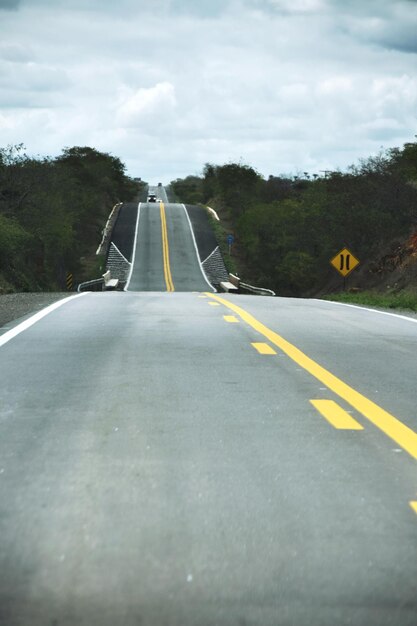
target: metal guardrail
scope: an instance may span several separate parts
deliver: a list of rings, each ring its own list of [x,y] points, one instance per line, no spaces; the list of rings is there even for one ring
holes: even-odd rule
[[[239,277],[229,272],[229,279],[232,284],[240,290],[248,291],[248,292],[263,296],[276,296],[276,293],[272,290],[265,288],[256,287],[242,282]]]
[[[104,277],[97,279],[91,280],[79,284],[77,288],[77,292],[89,291],[100,292],[105,291],[104,287],[105,283]],[[126,280],[118,280],[117,291],[123,291],[126,284]]]
[[[210,207],[208,205],[207,208],[210,213],[214,218],[216,221],[220,221],[220,219],[216,211]]]
[[[113,228],[118,216],[120,209],[123,203],[119,202],[114,206],[109,216],[105,226],[102,232],[102,239],[95,255],[106,255],[110,244],[110,240]],[[104,286],[105,281],[103,277],[83,282],[78,285],[77,292],[88,291],[102,291]]]
[[[123,203],[117,203],[113,208],[110,214],[104,229],[103,229],[101,242],[96,252],[96,255],[106,255],[110,241],[110,239],[114,225],[116,221],[121,207]]]
[[[270,296],[276,296],[276,293],[272,290],[264,288],[260,288],[244,283],[240,282],[239,285],[239,289],[244,290],[257,295]]]
[[[88,291],[102,291],[104,283],[104,278],[98,278],[100,279],[96,279],[84,282],[79,284],[77,288],[77,292]]]

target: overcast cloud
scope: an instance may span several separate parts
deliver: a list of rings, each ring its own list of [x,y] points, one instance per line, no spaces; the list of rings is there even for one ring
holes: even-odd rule
[[[240,160],[255,167],[263,175],[345,168],[350,164],[386,148],[416,140],[417,128],[417,2],[407,0],[121,0],[0,0],[0,145],[24,143],[31,154],[56,156],[65,146],[88,145],[120,157],[127,165],[129,174],[154,183],[201,172],[204,162],[221,163]]]

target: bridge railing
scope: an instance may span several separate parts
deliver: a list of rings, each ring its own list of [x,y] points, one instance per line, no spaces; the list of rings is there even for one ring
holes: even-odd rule
[[[100,278],[81,283],[78,285],[77,290],[78,292],[89,291],[102,291],[103,289],[104,282],[104,278]]]

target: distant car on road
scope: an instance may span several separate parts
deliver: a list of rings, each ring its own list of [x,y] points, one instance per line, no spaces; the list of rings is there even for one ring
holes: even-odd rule
[[[157,199],[155,194],[149,194],[148,197],[147,201],[150,203],[151,202],[157,202]]]
[[[162,185],[162,184],[160,181],[158,184],[158,187],[161,187]]]

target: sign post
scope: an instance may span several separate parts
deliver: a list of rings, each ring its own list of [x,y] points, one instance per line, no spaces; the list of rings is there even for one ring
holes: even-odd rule
[[[227,239],[229,255],[230,257],[231,251],[231,247],[234,242],[234,236],[231,234],[230,233],[227,237]]]

